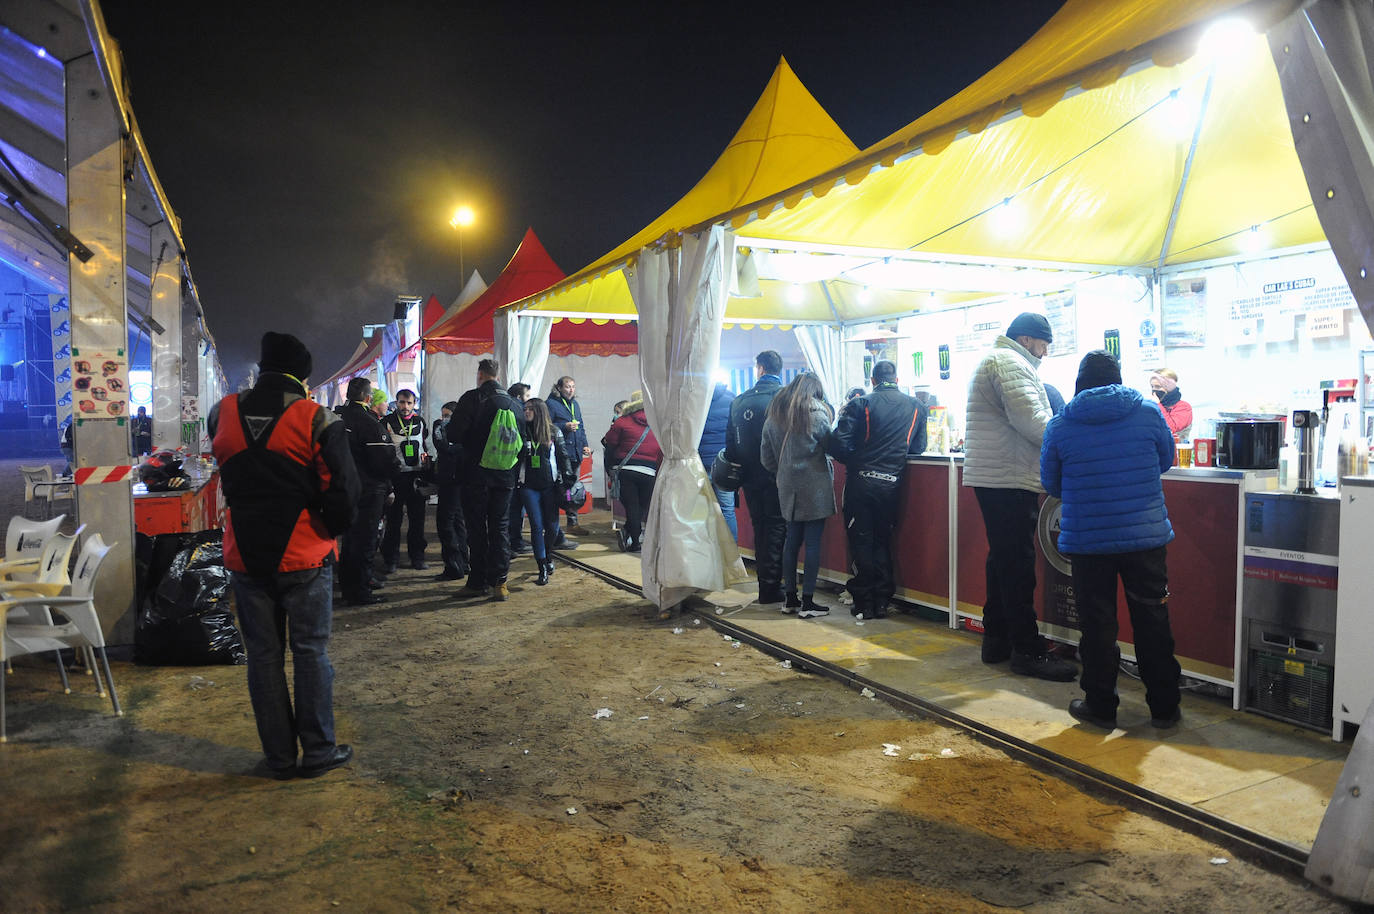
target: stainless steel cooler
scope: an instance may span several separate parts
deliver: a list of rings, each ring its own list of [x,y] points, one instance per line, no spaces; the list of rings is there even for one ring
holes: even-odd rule
[[[1332,702],[1335,662],[1340,524],[1340,503],[1334,492],[1330,496],[1268,492],[1245,495],[1242,609],[1242,681],[1245,686],[1245,709],[1327,732],[1332,727]]]

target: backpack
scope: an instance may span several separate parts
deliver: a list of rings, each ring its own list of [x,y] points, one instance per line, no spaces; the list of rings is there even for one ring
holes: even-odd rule
[[[491,424],[489,433],[479,463],[482,468],[497,470],[510,470],[516,465],[523,446],[523,441],[514,411],[506,407],[499,407],[496,411]]]

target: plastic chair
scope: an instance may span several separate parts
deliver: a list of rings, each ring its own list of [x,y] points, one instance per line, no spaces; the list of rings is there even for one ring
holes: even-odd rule
[[[41,521],[32,520],[19,515],[12,517],[8,525],[5,543],[5,562],[33,561],[35,573],[45,543],[53,535],[57,533],[66,515],[62,514],[52,519]]]
[[[53,478],[51,466],[45,465],[26,466],[22,465],[18,468],[25,485],[25,517],[37,516],[40,520],[51,513],[51,501],[48,488],[37,486],[37,483],[51,482]]]
[[[66,649],[91,650],[99,652],[115,716],[123,716],[106,653],[102,629],[94,605],[95,584],[101,567],[111,548],[96,534],[88,538],[77,560],[69,594],[61,596],[38,595],[13,598],[8,594],[0,602],[0,660],[8,662],[12,657]],[[7,742],[5,699],[5,677],[0,675],[0,743]],[[92,665],[98,694],[104,697],[106,693],[99,669]],[[39,621],[10,622],[10,614],[17,610],[23,611],[27,619]],[[66,687],[65,669],[59,664]],[[61,616],[65,621],[55,622],[55,616]]]
[[[35,560],[18,559],[14,561],[0,562],[0,601],[10,597],[53,596],[61,594],[71,583],[68,568],[70,557],[78,536],[85,529],[83,524],[73,536],[55,532],[45,540],[39,558]],[[41,610],[22,610],[23,617],[21,621],[38,623],[47,622],[47,617]],[[59,668],[65,681],[65,671],[58,656]],[[6,661],[3,666],[7,671],[11,665]]]

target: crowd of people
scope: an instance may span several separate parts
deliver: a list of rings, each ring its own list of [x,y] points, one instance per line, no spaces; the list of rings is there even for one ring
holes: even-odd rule
[[[249,689],[269,776],[310,778],[347,763],[353,750],[334,742],[330,659],[335,551],[342,599],[357,606],[382,602],[386,576],[399,566],[402,527],[411,568],[426,569],[425,510],[434,489],[444,580],[466,579],[457,598],[505,601],[511,554],[521,549],[525,517],[540,586],[553,575],[552,550],[567,542],[560,518],[577,527],[579,467],[591,451],[573,378],[559,378],[546,399],[531,398],[524,383],[502,389],[495,360],[479,361],[475,387],[445,404],[432,430],[420,415],[415,391],[397,391],[394,410],[367,378],[353,378],[337,415],[309,399],[310,352],[293,335],[265,333],[256,386],[217,403],[207,421],[227,503],[224,549],[247,649]],[[975,368],[968,396],[963,482],[974,489],[988,540],[981,659],[1027,676],[1066,682],[1078,675],[1073,662],[1053,653],[1040,633],[1035,608],[1035,529],[1043,493],[1063,501],[1060,549],[1070,558],[1080,621],[1083,698],[1070,702],[1069,713],[1091,726],[1116,726],[1117,579],[1124,587],[1153,724],[1169,728],[1179,721],[1179,674],[1168,617],[1166,545],[1173,537],[1159,477],[1173,465],[1178,415],[1177,378],[1163,369],[1151,378],[1161,408],[1123,384],[1116,356],[1096,350],[1082,360],[1072,401],[1055,406],[1037,371],[1054,338],[1048,319],[1030,312],[1015,318]],[[781,355],[768,349],[755,357],[756,384],[736,397],[722,384],[714,389],[698,450],[733,535],[737,489],[752,523],[760,603],[809,619],[830,613],[815,597],[825,520],[842,510],[849,551],[851,612],[859,620],[885,617],[896,591],[893,551],[905,462],[926,449],[927,404],[899,390],[894,362],[873,363],[869,390],[852,389],[837,413],[816,374],[803,371],[783,385]],[[638,553],[662,455],[638,391],[616,405],[614,420],[602,440],[612,496],[624,506],[620,548]],[[294,702],[286,687],[284,655],[288,641],[294,658]],[[847,467],[842,503],[834,497],[834,460]]]

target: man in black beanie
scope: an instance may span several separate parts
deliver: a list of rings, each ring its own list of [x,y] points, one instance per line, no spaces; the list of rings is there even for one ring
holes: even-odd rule
[[[225,566],[229,570],[246,651],[248,689],[265,758],[266,773],[276,778],[315,777],[349,762],[353,749],[335,742],[332,703],[333,669],[327,653],[332,624],[332,584],[336,537],[348,529],[359,494],[357,477],[343,425],[333,413],[310,400],[305,383],[313,365],[308,349],[296,337],[268,331],[262,338],[259,379],[253,389],[224,397],[209,413],[208,427],[227,505],[223,549]],[[294,707],[284,673],[285,636],[289,637],[294,667]]]
[[[1110,353],[1100,350],[1088,353],[1081,362],[1073,398],[1048,425],[1042,445],[1040,476],[1047,493],[1063,500],[1058,547],[1072,562],[1072,577],[1081,633],[1079,648],[1084,698],[1071,701],[1068,712],[1081,722],[1105,729],[1115,728],[1119,701],[1116,689],[1119,661],[1117,609],[1118,577],[1126,595],[1137,659],[1154,727],[1169,728],[1179,722],[1179,671],[1169,619],[1166,544],[1174,538],[1162,490],[1161,475],[1173,465],[1176,445],[1161,412],[1134,389],[1123,386],[1119,363]]]
[[[1050,655],[1039,632],[1035,608],[1036,568],[1035,539],[1041,489],[1039,474],[1040,446],[1051,412],[1048,396],[1036,372],[1053,339],[1052,327],[1043,315],[1027,312],[1016,317],[977,366],[969,386],[963,484],[973,487],[983,519],[988,543],[982,660],[989,664],[1010,660],[1013,673],[1055,681],[1071,681],[1076,671],[1072,663]]]

